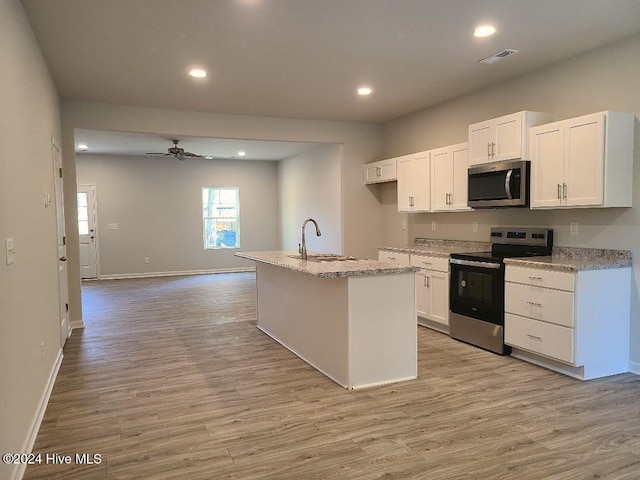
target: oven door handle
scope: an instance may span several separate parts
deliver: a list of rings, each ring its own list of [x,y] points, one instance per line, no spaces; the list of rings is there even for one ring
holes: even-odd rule
[[[501,269],[502,265],[499,263],[488,262],[474,261],[466,260],[451,258],[449,263],[458,265],[475,267],[484,268],[497,269]]]
[[[512,195],[510,186],[511,182],[512,172],[513,174],[513,169],[509,169],[507,173],[505,179],[505,189],[507,197],[507,198],[511,200],[513,198]]]

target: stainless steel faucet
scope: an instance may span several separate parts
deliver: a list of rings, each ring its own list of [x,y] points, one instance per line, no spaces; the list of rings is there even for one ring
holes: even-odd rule
[[[302,229],[301,244],[299,244],[299,253],[302,259],[307,259],[307,250],[306,245],[305,228],[307,223],[312,221],[315,226],[317,236],[321,236],[321,232],[317,223],[314,219],[310,218],[305,220],[302,225]]]

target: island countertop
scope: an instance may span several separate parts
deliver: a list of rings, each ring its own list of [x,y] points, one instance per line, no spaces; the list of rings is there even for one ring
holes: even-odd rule
[[[367,259],[361,259],[330,261],[323,261],[305,260],[298,258],[292,258],[299,254],[295,251],[260,251],[256,252],[235,252],[234,256],[277,266],[302,273],[310,276],[326,278],[370,276],[396,274],[415,272],[420,270],[416,267],[404,266]]]

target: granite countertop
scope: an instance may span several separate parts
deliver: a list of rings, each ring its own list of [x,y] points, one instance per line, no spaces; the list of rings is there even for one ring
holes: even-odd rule
[[[504,259],[505,265],[510,265],[524,267],[573,272],[588,270],[608,269],[630,267],[632,264],[632,256],[630,251],[622,250],[614,250],[566,247],[553,247],[552,256],[534,257],[508,258]]]
[[[416,238],[414,245],[396,246],[379,246],[378,249],[381,250],[420,255],[427,255],[437,257],[449,257],[451,253],[490,251],[490,243],[486,242],[465,241],[451,240],[440,240],[421,238]]]
[[[324,278],[367,276],[407,273],[416,272],[419,268],[382,262],[375,260],[359,259],[336,261],[322,261],[304,260],[290,257],[299,254],[295,251],[260,251],[258,252],[235,252],[235,256],[280,267],[302,273],[306,275]],[[317,253],[309,252],[309,256]]]

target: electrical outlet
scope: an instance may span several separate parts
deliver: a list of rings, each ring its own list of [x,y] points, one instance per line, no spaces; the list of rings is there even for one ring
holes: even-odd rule
[[[149,264],[150,262],[150,258],[148,257],[144,257],[144,262],[145,264]]]
[[[108,226],[108,230],[118,230],[118,224],[116,223],[109,223]]]
[[[436,222],[434,219],[431,223],[431,230],[434,231],[436,230]]]
[[[576,220],[576,222],[570,222],[570,235],[573,236],[578,236],[579,234],[579,224]]]
[[[472,229],[474,233],[477,233],[478,231],[478,222],[476,221],[475,220],[472,224]]]

